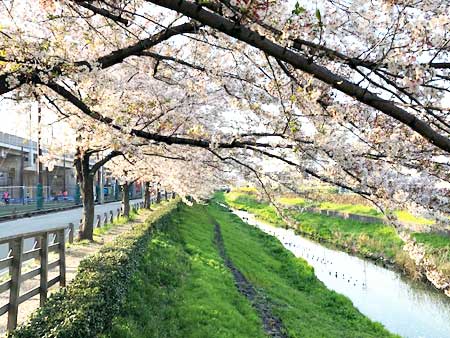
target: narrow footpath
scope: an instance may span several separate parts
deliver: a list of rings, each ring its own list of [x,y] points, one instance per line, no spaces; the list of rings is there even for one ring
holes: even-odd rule
[[[220,226],[217,222],[214,222],[215,242],[218,248],[219,253],[228,269],[230,270],[234,278],[236,286],[241,294],[246,297],[257,311],[263,323],[264,329],[268,336],[276,338],[287,338],[288,336],[284,332],[283,326],[281,320],[273,315],[270,308],[270,305],[265,296],[256,290],[253,286],[235,266],[226,254],[222,236]]]

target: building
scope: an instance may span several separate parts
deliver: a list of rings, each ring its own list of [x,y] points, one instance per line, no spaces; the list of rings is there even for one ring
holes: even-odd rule
[[[8,191],[10,199],[10,203],[31,203],[36,200],[38,179],[39,175],[38,170],[37,155],[38,151],[36,142],[3,132],[0,132],[0,199],[4,191]],[[42,165],[42,180],[44,201],[74,200],[79,192],[76,180],[76,173],[73,164],[73,153],[57,157],[55,165],[51,171],[46,167]],[[94,193],[97,199],[103,189],[104,201],[110,201],[120,199],[121,195],[117,180],[102,169],[98,173],[95,182]],[[135,183],[130,189],[131,199],[142,195],[141,183]],[[46,154],[46,149],[42,149],[42,153]],[[92,158],[92,166],[96,160]],[[66,191],[68,196],[62,193]]]
[[[18,200],[34,199],[37,183],[38,185],[37,142],[6,133],[0,131],[0,192],[8,190],[12,202]],[[42,177],[44,197],[48,200],[62,194],[63,191],[67,191],[69,195],[73,195],[76,188],[76,178],[75,171],[73,167],[73,155],[57,157],[57,162],[52,171],[43,166],[42,173]],[[45,155],[46,150],[42,148],[42,151]]]

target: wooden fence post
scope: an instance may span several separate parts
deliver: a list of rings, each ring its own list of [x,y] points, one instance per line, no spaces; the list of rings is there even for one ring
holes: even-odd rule
[[[107,224],[108,222],[108,216],[106,212],[104,212],[104,216],[103,225]]]
[[[7,329],[9,332],[15,329],[17,325],[18,309],[19,304],[20,286],[20,281],[22,266],[22,258],[23,242],[23,238],[18,238],[11,241],[11,253],[12,257],[11,268],[11,281],[9,305]]]
[[[46,231],[42,236],[40,243],[41,243],[40,248],[40,306],[43,306],[47,298],[48,284],[48,234]]]
[[[66,268],[65,247],[65,230],[63,229],[58,231],[59,253],[59,258],[60,278],[60,286],[65,288],[66,284]]]
[[[113,223],[114,219],[113,211],[111,209],[110,211],[110,223]]]
[[[97,221],[95,227],[98,228],[101,226],[101,219],[100,215],[97,215]]]

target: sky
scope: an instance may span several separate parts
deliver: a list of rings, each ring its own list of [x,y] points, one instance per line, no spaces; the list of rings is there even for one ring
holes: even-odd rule
[[[0,117],[1,115],[0,131],[36,141],[37,139],[38,121],[37,123],[38,110],[37,103],[18,103],[2,96],[0,103]],[[42,140],[43,144],[60,143],[71,137],[72,132],[63,122],[54,122],[59,119],[56,114],[42,106],[41,112],[42,118]]]

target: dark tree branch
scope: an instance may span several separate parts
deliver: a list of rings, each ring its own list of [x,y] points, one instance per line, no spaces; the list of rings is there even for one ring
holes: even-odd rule
[[[124,155],[123,152],[119,151],[111,151],[108,155],[102,158],[103,159],[99,161],[94,164],[91,169],[90,172],[91,175],[95,175],[96,172],[104,165],[109,161],[115,157],[122,155]]]
[[[123,18],[120,16],[113,14],[107,10],[100,8],[94,6],[87,1],[76,1],[76,4],[93,12],[97,14],[112,20],[116,22],[119,22],[126,25],[127,26],[129,25],[129,21],[127,19]]]

